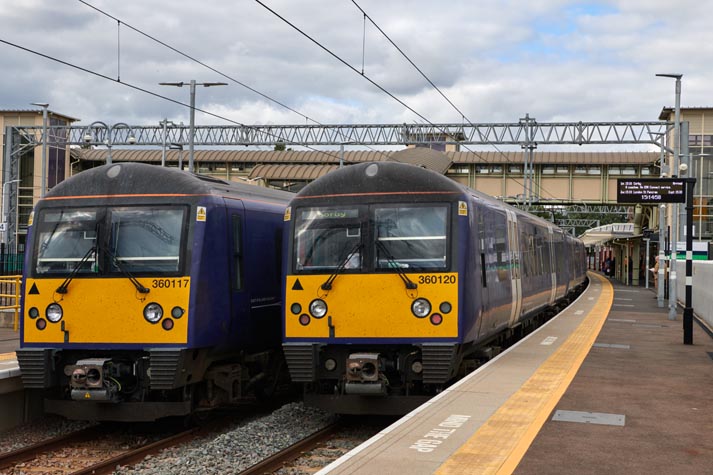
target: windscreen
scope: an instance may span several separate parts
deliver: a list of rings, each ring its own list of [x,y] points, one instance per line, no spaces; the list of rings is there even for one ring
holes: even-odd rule
[[[159,272],[175,272],[179,270],[181,233],[183,220],[183,209],[162,209],[128,208],[126,209],[112,209],[110,216],[111,228],[110,253],[113,254],[112,271],[123,270],[134,273]]]
[[[36,246],[33,256],[33,268],[36,275],[65,274],[111,274],[124,275],[128,272],[139,274],[175,273],[181,270],[182,240],[187,207],[142,207],[108,207],[49,209],[41,210],[35,220]]]
[[[401,271],[448,271],[448,237],[450,203],[439,204],[399,205],[366,205],[355,207],[315,207],[297,209],[296,214],[292,259],[293,269],[297,272],[318,272],[341,269],[345,271],[384,271],[397,269]]]
[[[79,273],[97,272],[95,248],[97,236],[97,209],[76,209],[74,210],[45,210],[37,220],[36,228],[38,233],[35,266],[35,273],[40,274],[64,274],[75,270]]]
[[[294,264],[296,270],[301,271],[335,269],[342,266],[346,269],[358,269],[362,267],[362,258],[360,250],[362,241],[360,214],[360,209],[356,207],[348,208],[306,208],[299,211],[295,225]]]
[[[378,207],[374,209],[375,243],[376,269],[384,269],[396,267],[406,269],[446,269],[447,243],[446,234],[448,222],[448,206],[416,206]]]

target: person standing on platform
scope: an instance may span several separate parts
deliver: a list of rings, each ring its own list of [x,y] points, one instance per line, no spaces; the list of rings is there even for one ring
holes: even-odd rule
[[[653,274],[654,289],[658,289],[658,281],[659,261],[659,255],[655,256],[655,263],[653,267],[649,269]]]

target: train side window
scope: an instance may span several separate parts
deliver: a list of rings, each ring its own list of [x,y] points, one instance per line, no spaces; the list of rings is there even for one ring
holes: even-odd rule
[[[232,247],[233,253],[234,273],[233,288],[235,290],[242,290],[243,286],[243,279],[242,275],[243,269],[242,263],[243,259],[242,221],[241,216],[237,215],[232,215],[232,225],[233,243]]]

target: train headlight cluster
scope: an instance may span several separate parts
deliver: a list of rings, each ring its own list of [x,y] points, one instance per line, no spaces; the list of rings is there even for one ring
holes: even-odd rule
[[[431,305],[429,301],[423,298],[418,298],[412,302],[411,306],[411,310],[414,315],[419,318],[424,318],[430,314],[431,310]]]
[[[432,308],[430,302],[424,298],[418,298],[411,303],[411,310],[414,316],[418,318],[424,318],[429,317],[429,320],[432,325],[437,326],[444,322],[443,314],[449,314],[452,310],[452,306],[450,302],[441,302],[438,308],[440,312],[431,314]]]
[[[315,299],[310,303],[309,307],[309,311],[311,315],[315,318],[321,318],[325,316],[327,312],[327,305],[325,301],[321,299]]]
[[[47,307],[46,312],[46,317],[50,322],[55,323],[59,322],[63,315],[63,310],[60,305],[56,303],[52,303]]]
[[[153,302],[146,305],[143,311],[144,318],[150,323],[154,324],[160,321],[163,316],[163,308],[157,303]]]

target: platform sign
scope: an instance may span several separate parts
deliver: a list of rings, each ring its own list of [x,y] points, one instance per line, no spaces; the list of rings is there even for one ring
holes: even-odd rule
[[[681,179],[651,178],[626,178],[617,180],[617,203],[640,203],[644,204],[648,203],[652,204],[663,203],[685,203],[686,197],[685,188],[686,184],[685,180]]]

